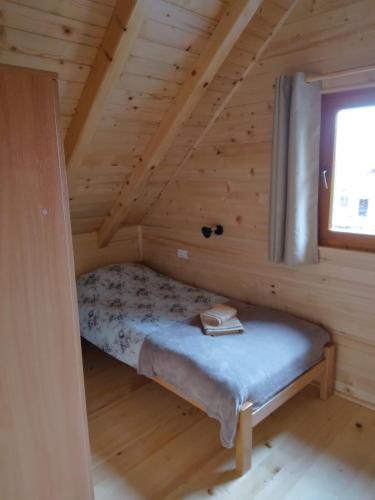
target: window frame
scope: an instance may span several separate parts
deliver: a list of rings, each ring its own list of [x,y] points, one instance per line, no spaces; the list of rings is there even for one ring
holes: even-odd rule
[[[321,125],[320,148],[319,205],[318,210],[319,215],[318,226],[318,231],[319,245],[325,247],[330,247],[371,252],[375,252],[375,235],[367,235],[355,233],[333,231],[329,229],[333,172],[333,166],[336,126],[336,116],[339,110],[357,107],[375,105],[375,87],[370,88],[331,93],[322,95],[322,110]],[[328,189],[326,188],[325,181],[326,177]]]

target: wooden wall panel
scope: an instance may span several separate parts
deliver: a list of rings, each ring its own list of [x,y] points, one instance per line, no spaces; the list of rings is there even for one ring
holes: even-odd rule
[[[136,262],[141,260],[141,256],[140,229],[138,226],[122,227],[107,247],[103,248],[98,248],[97,243],[97,236],[96,232],[86,233],[73,235],[73,239],[75,266],[75,270],[77,275],[84,273],[105,265],[124,262]]]
[[[93,0],[88,0],[84,2],[77,2],[73,0],[58,2],[51,0],[20,0],[16,2],[9,0],[5,0],[1,5],[0,62],[7,64],[57,72],[59,80],[59,94],[62,119],[63,133],[67,129],[95,57],[97,49],[101,42],[107,25],[112,14],[114,2],[97,2]]]
[[[268,213],[273,107],[273,83],[277,74],[304,70],[310,74],[340,70],[372,64],[375,45],[375,3],[368,0],[301,0],[288,21],[276,36],[254,71],[231,100],[202,144],[174,181],[170,184],[153,210],[145,219],[143,225],[145,261],[160,270],[182,279],[228,295],[286,310],[323,324],[332,332],[339,346],[336,388],[340,393],[375,406],[375,254],[320,248],[320,265],[290,268],[280,265],[272,265],[267,262]],[[326,89],[374,85],[374,72],[328,81],[324,85]],[[224,224],[224,235],[206,240],[200,234],[201,225],[216,223]],[[188,249],[190,258],[186,261],[177,259],[177,248]]]
[[[58,125],[58,109],[56,76],[43,72],[0,66],[0,215],[0,280],[2,288],[2,299],[0,303],[1,332],[0,339],[0,439],[1,445],[0,496],[5,499],[24,500],[88,500],[92,498],[87,423],[83,382],[82,363],[67,190],[63,155]]]

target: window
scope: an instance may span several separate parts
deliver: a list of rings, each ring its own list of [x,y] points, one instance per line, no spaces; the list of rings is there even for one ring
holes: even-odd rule
[[[322,99],[322,117],[320,159],[319,225],[319,245],[370,251],[375,251],[375,88],[355,91],[324,95]]]

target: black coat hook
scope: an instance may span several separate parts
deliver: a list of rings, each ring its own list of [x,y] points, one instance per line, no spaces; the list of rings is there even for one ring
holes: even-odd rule
[[[224,229],[222,225],[216,225],[215,229],[211,229],[213,228],[208,226],[203,226],[201,229],[201,231],[204,237],[209,239],[213,231],[217,236],[223,235]]]
[[[215,230],[215,234],[219,236],[223,234],[224,230],[223,226],[221,225],[217,225]]]
[[[210,237],[212,233],[212,229],[211,228],[207,226],[203,226],[201,229],[201,231],[203,235],[205,238],[209,238]]]

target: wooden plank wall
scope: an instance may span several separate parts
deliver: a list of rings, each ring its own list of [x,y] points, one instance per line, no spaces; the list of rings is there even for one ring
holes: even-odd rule
[[[276,37],[254,72],[231,101],[203,143],[176,179],[170,184],[153,210],[143,221],[145,261],[156,268],[183,280],[253,302],[287,310],[325,325],[332,332],[339,346],[336,388],[341,394],[375,406],[375,254],[320,248],[320,265],[289,268],[267,263],[267,242],[271,143],[273,112],[273,84],[276,74],[296,72],[321,73],[374,64],[375,34],[375,3],[370,0],[301,0],[285,26]],[[326,87],[344,87],[355,85],[374,85],[375,72],[329,82]],[[201,225],[223,223],[225,235],[205,240],[200,233]],[[177,248],[188,249],[190,258],[186,261],[176,259]]]
[[[130,226],[121,228],[107,247],[98,249],[96,232],[78,234],[73,235],[73,242],[76,276],[105,265],[124,262],[136,262],[142,260],[142,247],[140,227],[136,226]]]

